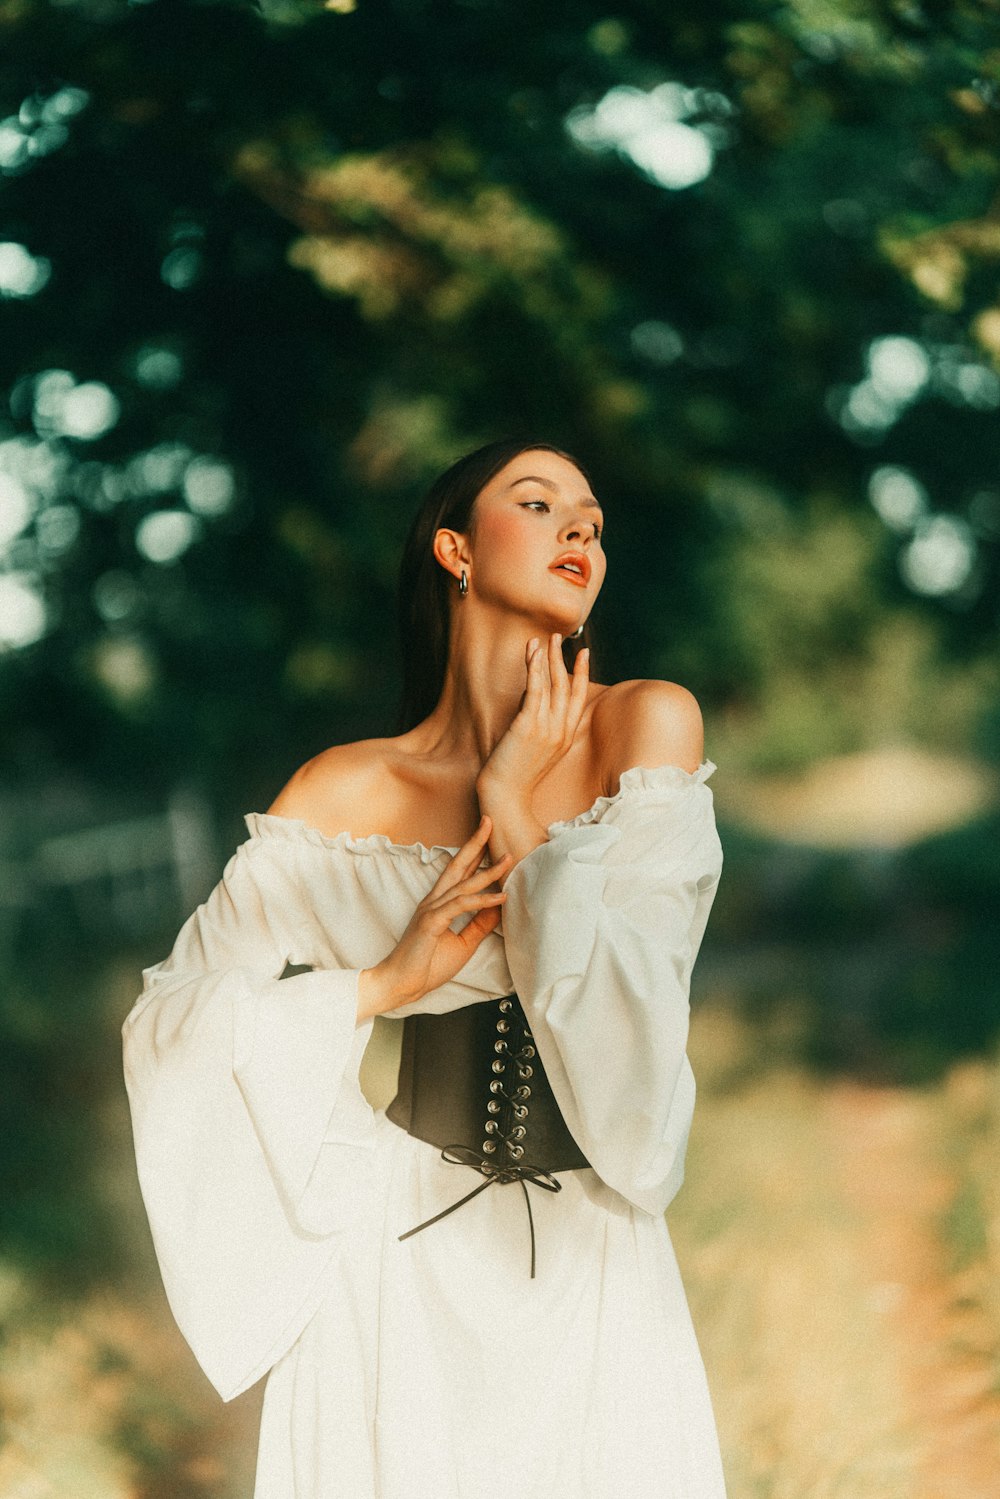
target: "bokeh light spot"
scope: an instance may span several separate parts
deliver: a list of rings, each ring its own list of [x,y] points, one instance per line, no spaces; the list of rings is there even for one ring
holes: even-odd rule
[[[148,560],[158,564],[169,564],[179,559],[197,537],[200,529],[198,520],[187,511],[173,510],[160,510],[145,516],[136,528],[135,540],[137,549]]]
[[[134,363],[135,377],[139,384],[149,389],[160,390],[168,390],[174,388],[180,381],[183,376],[183,362],[179,354],[168,348],[154,344],[149,344],[142,347],[136,355]]]
[[[33,509],[31,498],[25,486],[14,476],[8,473],[0,472],[0,547],[5,546],[22,532],[30,521]]]
[[[87,382],[74,387],[68,392],[63,402],[60,423],[61,430],[64,435],[86,440],[94,440],[110,430],[116,423],[120,414],[120,403],[112,391],[101,382]]]
[[[0,122],[0,170],[11,172],[17,171],[29,161],[29,136],[22,128],[17,116],[10,116]]]
[[[883,432],[891,426],[899,415],[899,406],[881,393],[872,380],[865,379],[851,389],[840,413],[840,422],[849,433],[862,435]]]
[[[93,653],[91,662],[94,675],[111,697],[125,705],[137,704],[149,696],[155,684],[155,671],[153,659],[148,648],[141,640],[123,637],[106,639],[99,643]]]
[[[887,527],[902,534],[913,529],[928,509],[928,498],[925,489],[913,475],[901,467],[886,465],[876,469],[871,476],[868,488],[871,504]]]
[[[940,514],[925,519],[919,523],[913,538],[900,554],[900,568],[903,578],[913,590],[926,596],[940,597],[953,593],[965,583],[971,572],[976,556],[976,546],[970,527],[960,517]]]
[[[566,128],[579,144],[591,150],[615,149],[661,187],[676,190],[691,186],[707,177],[713,166],[714,148],[706,127],[684,123],[685,118],[705,108],[707,98],[716,113],[732,108],[725,96],[715,93],[706,96],[675,81],[667,81],[648,91],[625,85],[612,87],[595,105],[576,108],[566,118]]]
[[[100,615],[108,623],[116,625],[136,612],[141,598],[139,587],[133,577],[122,569],[115,569],[102,574],[94,584],[92,595],[95,607]]]
[[[174,290],[184,290],[194,285],[200,276],[203,264],[203,257],[199,249],[189,245],[183,245],[173,249],[165,256],[161,266],[161,279]]]
[[[48,370],[36,377],[34,384],[33,418],[36,429],[41,436],[67,436],[89,441],[101,436],[116,424],[121,410],[119,401],[107,385],[96,381],[77,384],[73,375],[66,370]]]
[[[609,17],[595,23],[587,31],[587,42],[594,51],[603,56],[612,57],[620,55],[627,50],[629,43],[629,28],[620,18]]]
[[[25,574],[11,573],[0,576],[0,649],[22,648],[34,643],[44,635],[47,624],[47,613],[43,599],[29,576]]]
[[[37,518],[35,529],[40,549],[51,556],[61,555],[69,550],[75,542],[79,534],[81,523],[80,513],[74,505],[53,505],[42,511]]]
[[[47,284],[51,274],[51,262],[46,258],[33,256],[24,245],[16,242],[0,242],[0,296],[10,298],[27,298],[36,294]]]
[[[632,330],[630,337],[632,348],[637,354],[655,364],[665,365],[673,362],[681,356],[684,350],[684,341],[679,332],[669,323],[659,320],[647,320],[635,326]]]
[[[69,137],[69,132],[65,125],[59,124],[43,124],[33,131],[27,139],[27,149],[30,157],[39,157],[47,155],[61,147]]]
[[[977,363],[965,361],[958,364],[950,374],[950,382],[955,393],[963,404],[979,410],[993,410],[1000,406],[1000,378],[995,371]]]
[[[90,101],[90,95],[85,89],[74,86],[65,86],[45,100],[40,112],[41,121],[48,123],[54,123],[74,116],[81,112]]]
[[[197,514],[208,517],[220,516],[231,508],[235,495],[235,481],[233,473],[229,465],[219,460],[201,456],[193,460],[187,468],[183,480],[183,491],[189,507]]]
[[[871,382],[878,396],[887,403],[904,404],[913,400],[925,386],[930,376],[931,366],[927,353],[916,340],[903,336],[885,336],[872,341],[868,348],[867,361]]]
[[[179,487],[195,453],[188,445],[178,442],[164,442],[133,456],[127,465],[125,478],[128,489],[134,496],[169,492]]]
[[[662,187],[677,190],[693,185],[709,175],[714,159],[713,148],[703,131],[683,123],[667,121],[655,126],[628,140],[626,151],[638,168]]]

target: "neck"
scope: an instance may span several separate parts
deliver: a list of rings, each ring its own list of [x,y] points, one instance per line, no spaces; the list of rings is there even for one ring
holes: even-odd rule
[[[559,626],[504,614],[500,619],[481,608],[475,615],[453,614],[448,660],[442,692],[432,714],[413,732],[422,752],[434,758],[473,764],[479,769],[509,727],[520,708],[526,682],[526,642],[534,636],[546,643],[549,632]]]

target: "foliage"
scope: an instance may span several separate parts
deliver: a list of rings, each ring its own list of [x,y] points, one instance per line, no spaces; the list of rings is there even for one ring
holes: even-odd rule
[[[0,9],[1,279],[6,289],[0,383],[10,394],[2,474],[7,512],[7,653],[0,658],[0,708],[21,725],[3,753],[12,776],[70,764],[153,787],[198,774],[228,806],[254,803],[323,742],[391,726],[394,560],[419,487],[463,448],[508,430],[538,432],[581,452],[609,503],[612,571],[602,616],[610,672],[682,676],[716,709],[739,708],[748,755],[769,700],[796,703],[818,678],[831,690],[811,753],[864,737],[839,688],[913,612],[924,612],[946,663],[994,648],[998,484],[997,103],[996,5],[813,1],[751,6],[549,4],[526,13],[488,0],[231,3],[9,0]],[[764,728],[764,757],[802,758],[793,706]],[[915,713],[910,699],[883,732],[901,733]],[[790,658],[786,647],[796,611],[807,623]],[[786,582],[771,587],[778,549]]]

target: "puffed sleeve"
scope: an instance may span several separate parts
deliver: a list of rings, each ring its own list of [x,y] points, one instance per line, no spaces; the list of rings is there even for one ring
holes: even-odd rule
[[[708,761],[693,775],[673,766],[628,769],[615,796],[603,799],[576,823],[552,825],[551,836],[516,865],[507,880],[503,924],[508,965],[553,1092],[569,1128],[599,1177],[634,1205],[656,1215],[663,1211],[680,1186],[694,1103],[694,1079],[686,1056],[690,978],[721,872],[722,856],[714,821],[712,793],[704,781],[715,767]]]
[[[167,1294],[178,1324],[203,1368],[224,1399],[232,1398],[262,1375],[295,1339],[314,1310],[321,1280],[342,1229],[362,1211],[374,1136],[373,1114],[357,1086],[358,1064],[372,1025],[356,1023],[358,971],[325,970],[280,977],[287,964],[308,962],[294,924],[303,902],[293,867],[274,843],[250,841],[236,851],[212,895],[186,922],[168,959],[144,971],[144,989],[123,1027],[125,1071],[140,1183]]]

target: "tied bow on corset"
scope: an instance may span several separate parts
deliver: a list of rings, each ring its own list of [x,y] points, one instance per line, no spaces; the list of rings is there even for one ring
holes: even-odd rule
[[[580,1169],[588,1164],[565,1127],[537,1055],[530,1030],[516,994],[499,1000],[483,1135],[479,1148],[462,1142],[443,1144],[440,1155],[448,1164],[466,1165],[487,1179],[445,1209],[398,1236],[400,1242],[441,1220],[493,1185],[520,1184],[526,1204],[531,1245],[531,1278],[536,1276],[536,1242],[528,1184],[556,1194],[562,1186],[553,1173],[558,1170]],[[408,1017],[403,1026],[415,1026],[410,1038],[405,1035],[400,1090],[386,1114],[416,1135],[438,1145],[444,1120],[475,1127],[470,1112],[482,1117],[482,1104],[464,1087],[456,1052],[464,1048],[468,1061],[469,1026],[477,1032],[473,1053],[481,1054],[485,1035],[481,1015],[486,1006],[474,1006],[439,1017]],[[550,1164],[540,1166],[525,1159],[530,1120],[533,1136],[538,1133]],[[428,1096],[429,1083],[433,1089],[435,1118],[421,1120],[415,1102]],[[404,1072],[408,1070],[409,1097],[405,1097]]]

